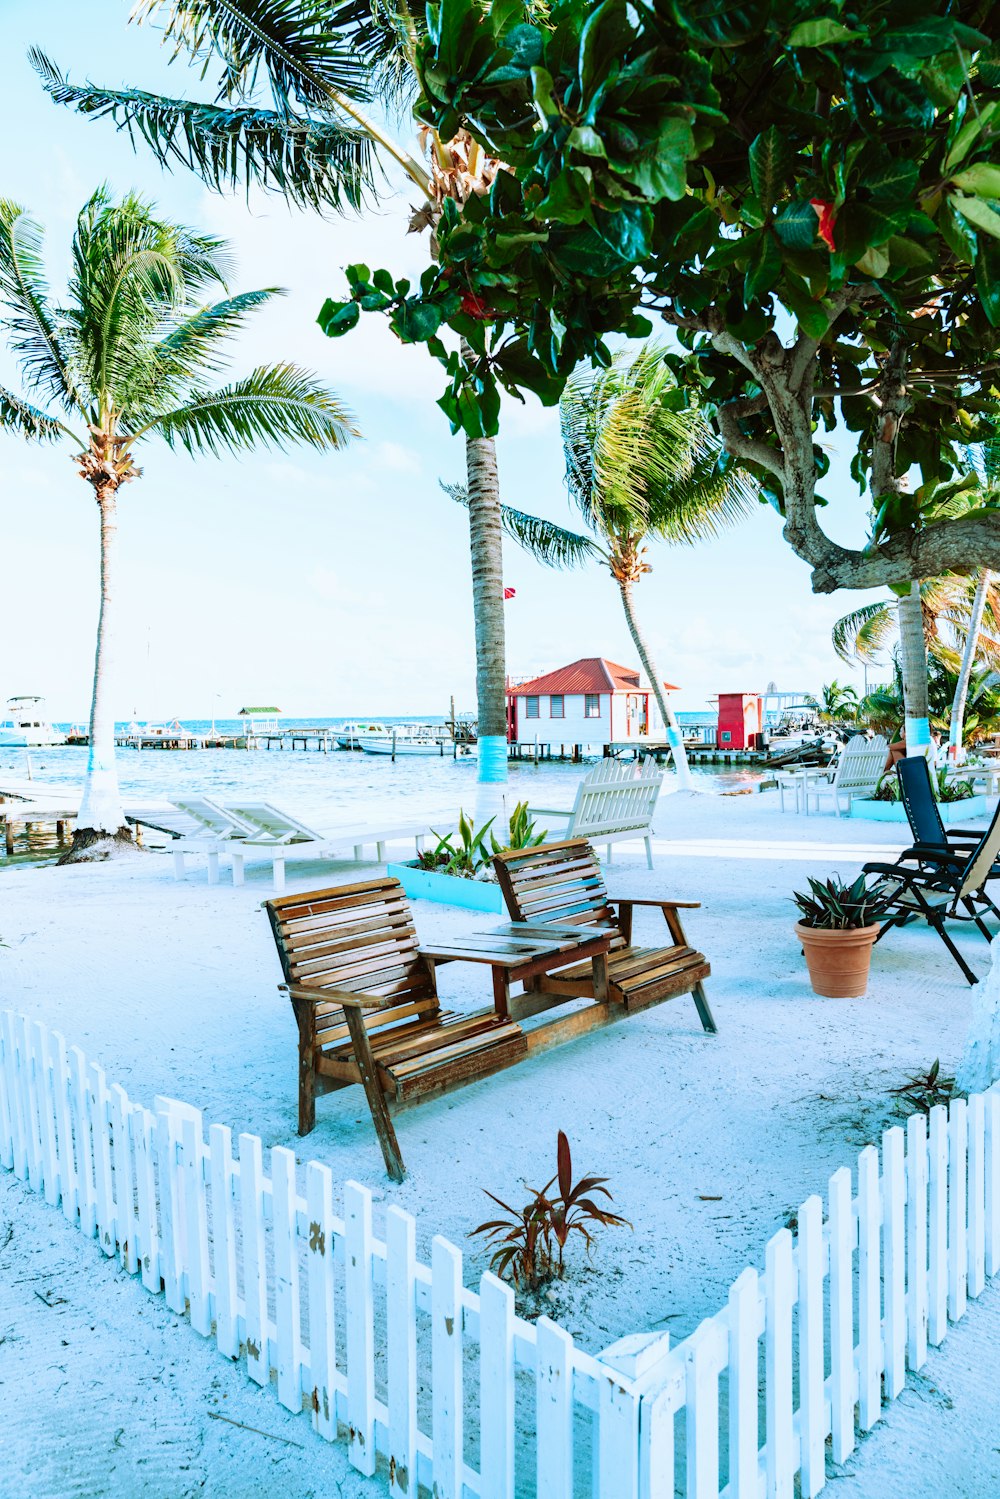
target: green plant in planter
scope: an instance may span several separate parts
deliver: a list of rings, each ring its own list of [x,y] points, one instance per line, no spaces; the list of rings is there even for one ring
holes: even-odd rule
[[[810,894],[795,892],[791,897],[800,910],[800,923],[807,927],[828,930],[848,930],[867,927],[879,922],[885,917],[891,904],[892,888],[882,881],[869,882],[861,874],[851,885],[844,884],[837,875],[825,881],[809,878]]]
[[[880,802],[895,803],[900,801],[900,790],[897,776],[894,770],[885,774],[880,781],[876,790],[871,799]]]
[[[434,834],[438,841],[434,848],[418,854],[414,864],[422,870],[442,873],[469,879],[479,878],[490,868],[493,854],[532,847],[544,841],[545,831],[535,834],[535,823],[529,818],[527,801],[515,805],[508,822],[509,841],[502,843],[490,832],[496,819],[492,818],[477,830],[472,821],[461,810],[457,832],[444,835]]]
[[[936,799],[943,804],[955,803],[972,798],[974,794],[974,788],[971,782],[967,780],[948,780],[946,769],[942,768],[932,773],[932,787]]]

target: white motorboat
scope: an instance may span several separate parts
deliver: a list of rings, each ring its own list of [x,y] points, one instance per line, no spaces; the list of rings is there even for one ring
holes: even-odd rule
[[[453,744],[451,737],[422,727],[415,729],[411,726],[402,726],[397,729],[388,729],[385,734],[372,736],[361,734],[360,747],[365,753],[395,756],[442,756],[452,750]]]
[[[7,701],[7,717],[0,722],[0,747],[18,747],[22,748],[59,746],[66,744],[66,736],[53,728],[46,715],[44,699],[36,696],[14,696]]]
[[[360,749],[362,737],[373,739],[384,736],[389,736],[390,732],[383,722],[347,721],[339,729],[334,731],[336,742],[341,749],[348,750]]]

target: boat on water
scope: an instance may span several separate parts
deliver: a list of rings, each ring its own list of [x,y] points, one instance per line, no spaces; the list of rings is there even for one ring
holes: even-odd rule
[[[390,731],[384,723],[376,721],[369,722],[361,721],[347,721],[333,735],[339,748],[346,750],[362,749],[361,738],[373,739],[390,735]]]
[[[7,703],[7,715],[0,723],[0,747],[19,747],[23,748],[60,746],[66,744],[66,735],[54,729],[47,717],[44,700],[40,697],[23,695],[10,698]]]
[[[452,751],[454,742],[450,734],[439,725],[436,730],[430,727],[406,725],[394,730],[390,727],[384,735],[360,736],[360,747],[365,753],[395,756],[441,756]]]

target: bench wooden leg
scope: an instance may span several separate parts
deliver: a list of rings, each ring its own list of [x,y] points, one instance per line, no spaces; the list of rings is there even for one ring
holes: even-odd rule
[[[609,979],[608,958],[606,952],[593,957],[593,986],[595,1002],[606,1005],[609,1001]]]
[[[677,945],[684,946],[688,945],[682,922],[676,909],[665,907],[663,913],[673,941]],[[631,934],[627,940],[631,941]]]
[[[315,1108],[316,1080],[314,1061],[316,1044],[315,1013],[312,1005],[306,1001],[292,1000],[299,1033],[298,1132],[300,1136],[310,1133],[315,1128]]]
[[[651,871],[654,868],[651,841],[651,837],[648,833],[644,838],[648,867]]]
[[[705,1031],[711,1034],[717,1034],[717,1026],[713,1016],[705,990],[700,980],[692,989],[692,996]]]
[[[503,1020],[510,1019],[510,984],[506,970],[500,967],[494,967],[492,975],[495,1009],[498,1017]]]
[[[185,857],[183,851],[174,851],[173,856],[174,876],[178,881],[184,877],[185,867]]]
[[[216,886],[219,882],[219,854],[217,850],[210,850],[208,853],[208,883]]]
[[[353,1006],[345,1006],[344,1013],[351,1039],[356,1060],[389,1176],[396,1182],[403,1182],[406,1172],[401,1153],[379,1080],[363,1018],[359,1010]]]
[[[239,851],[234,849],[231,854],[232,864],[232,880],[234,887],[243,886],[245,877],[244,866],[244,855]]]

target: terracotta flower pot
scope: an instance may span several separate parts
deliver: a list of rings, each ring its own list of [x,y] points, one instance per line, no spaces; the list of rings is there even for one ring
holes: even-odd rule
[[[838,930],[818,928],[796,923],[794,930],[802,944],[814,993],[826,997],[862,997],[866,992],[873,944],[880,931],[879,922],[865,927]]]

